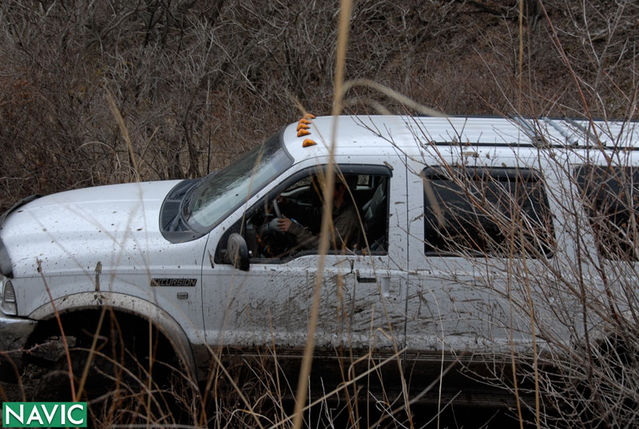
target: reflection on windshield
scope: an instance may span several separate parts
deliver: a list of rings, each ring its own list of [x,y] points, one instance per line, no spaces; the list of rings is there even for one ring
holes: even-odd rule
[[[293,161],[280,144],[281,132],[268,139],[261,147],[260,147],[234,162],[221,171],[208,176],[199,183],[185,199],[182,213],[185,221],[196,231],[203,232],[210,230],[229,214],[236,209],[256,192],[267,184],[289,167]]]

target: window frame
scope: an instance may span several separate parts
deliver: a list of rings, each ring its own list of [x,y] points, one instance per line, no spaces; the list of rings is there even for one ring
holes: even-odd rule
[[[240,233],[243,237],[246,229],[246,220],[257,210],[264,206],[265,201],[272,199],[274,195],[278,195],[295,183],[316,172],[320,169],[326,171],[327,164],[310,166],[294,172],[283,180],[255,202],[224,233],[218,242],[215,252],[214,260],[215,264],[226,264],[223,257],[226,247],[226,243],[231,233],[235,232]],[[328,254],[343,256],[351,254],[355,256],[367,255],[378,256],[387,256],[389,252],[388,245],[390,236],[389,225],[391,181],[393,177],[393,170],[386,165],[370,164],[361,164],[337,163],[335,173],[347,175],[352,174],[378,176],[383,176],[387,178],[386,185],[386,217],[385,222],[386,240],[386,249],[382,251],[365,252],[361,249],[347,253],[329,249]],[[319,252],[312,250],[303,250],[289,256],[281,258],[250,258],[250,263],[279,265],[284,264],[304,256],[318,256]],[[361,207],[357,207],[361,217]]]
[[[616,190],[607,183],[619,177],[618,171],[622,169],[629,170],[626,174],[633,178],[630,189],[636,188],[638,196],[639,194],[639,180],[634,181],[634,175],[639,179],[639,166],[631,165],[605,165],[590,163],[583,163],[574,166],[571,172],[571,179],[575,180],[576,191],[583,211],[587,219],[597,252],[602,258],[608,261],[614,261],[634,263],[639,262],[639,252],[636,245],[631,247],[632,254],[627,257],[623,257],[621,248],[617,245],[616,251],[603,251],[605,244],[601,242],[599,235],[595,226],[596,219],[600,216],[616,228],[620,226],[615,222],[610,219],[610,214],[592,208],[587,205],[586,201],[596,202],[590,198],[599,196],[590,194],[586,186],[585,179],[582,183],[583,178],[593,174],[598,174],[597,177],[601,177],[601,170],[612,169],[616,170],[614,176],[609,177],[603,185],[601,181],[596,181],[604,186],[605,193],[607,194]],[[617,181],[617,194],[624,189],[621,182]],[[609,202],[603,206],[608,207],[610,203],[614,204],[616,201]],[[636,211],[634,205],[630,213]],[[582,175],[581,171],[590,170]]]
[[[482,178],[486,175],[495,179],[523,179],[523,183],[530,181],[540,185],[541,199],[531,200],[539,210],[540,216],[536,219],[540,222],[544,222],[544,218],[547,218],[549,229],[543,238],[543,246],[535,246],[535,252],[525,252],[528,259],[552,258],[556,252],[557,240],[552,211],[548,199],[548,193],[545,186],[542,173],[538,169],[523,167],[457,166],[449,166],[436,165],[423,168],[419,175],[423,182],[425,177],[439,176],[450,181],[450,175],[446,170],[454,170],[453,174],[473,176]],[[425,189],[423,191],[422,210],[423,220],[423,255],[429,258],[435,257],[450,258],[458,257],[479,258],[505,258],[509,256],[502,253],[469,249],[468,254],[461,254],[453,250],[446,251],[428,250],[429,245],[427,239],[428,220],[427,209],[430,205]],[[522,252],[518,247],[513,254],[513,258],[522,258]],[[468,198],[463,200],[468,203]]]

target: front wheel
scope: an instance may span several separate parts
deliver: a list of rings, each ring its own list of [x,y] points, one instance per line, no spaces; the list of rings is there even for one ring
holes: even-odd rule
[[[182,420],[183,415],[192,414],[192,410],[184,411],[181,405],[185,403],[183,397],[177,398],[176,394],[190,396],[198,394],[187,373],[181,369],[179,360],[170,343],[154,326],[131,315],[118,313],[106,308],[103,315],[99,313],[83,318],[66,318],[64,326],[68,345],[68,355],[63,349],[49,372],[41,378],[35,396],[38,401],[56,401],[69,400],[84,401],[88,402],[90,419],[97,425],[118,423],[129,424],[137,422]]]

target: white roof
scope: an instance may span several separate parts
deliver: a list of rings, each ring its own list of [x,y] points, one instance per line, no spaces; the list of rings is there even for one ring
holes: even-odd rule
[[[433,117],[381,116],[337,116],[336,154],[371,154],[371,150],[380,155],[392,153],[398,148],[409,153],[419,151],[419,145],[460,143],[464,146],[517,147],[551,146],[556,147],[589,147],[598,146],[598,138],[606,147],[629,148],[639,150],[639,122],[619,122],[593,121],[594,129],[587,121],[579,120],[542,118],[538,119],[524,118],[468,117]],[[327,154],[330,145],[334,116],[325,116],[312,119],[308,129],[311,134],[298,137],[298,123],[291,124],[284,131],[284,143],[293,157],[298,160]],[[303,148],[304,139],[312,139],[317,145]]]

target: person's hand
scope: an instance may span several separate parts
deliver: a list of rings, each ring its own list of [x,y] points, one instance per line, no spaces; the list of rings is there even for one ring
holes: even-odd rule
[[[288,231],[290,227],[292,222],[290,218],[282,217],[277,219],[277,226],[280,232],[286,232]]]

